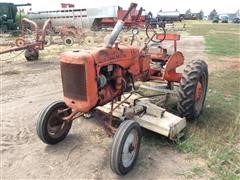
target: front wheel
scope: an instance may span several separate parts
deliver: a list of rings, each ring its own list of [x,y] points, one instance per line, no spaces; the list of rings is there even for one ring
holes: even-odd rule
[[[69,109],[63,101],[57,101],[55,102],[54,102],[49,105],[41,112],[37,122],[37,126],[36,127],[38,136],[44,143],[49,144],[55,144],[63,140],[67,135],[71,127],[73,121],[69,121],[63,120],[63,117],[65,117],[71,114],[71,109]]]
[[[182,117],[186,117],[187,120],[193,120],[197,119],[202,111],[204,105],[208,84],[208,69],[207,65],[204,61],[200,60],[194,60],[188,64],[184,70],[182,77],[180,81],[178,96],[179,98],[178,106],[178,110],[180,114]]]
[[[137,158],[139,152],[141,140],[141,130],[140,125],[136,122],[132,120],[127,120],[122,123],[121,124],[116,133],[114,136],[113,141],[110,160],[110,164],[111,168],[116,174],[120,175],[124,175],[126,174],[133,168]]]

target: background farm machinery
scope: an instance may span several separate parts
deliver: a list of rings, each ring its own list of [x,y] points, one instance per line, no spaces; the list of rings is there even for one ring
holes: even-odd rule
[[[21,13],[20,11],[20,16],[19,20],[20,20],[18,23],[16,18],[17,12],[17,7],[27,6],[31,6],[31,4],[29,3],[25,4],[21,4],[5,3],[0,3],[0,32],[2,33],[11,32],[15,32],[16,30],[20,30]]]
[[[43,50],[46,43],[45,39],[46,35],[47,29],[51,29],[51,22],[52,21],[48,20],[45,22],[41,31],[41,38],[39,37],[40,31],[37,24],[33,21],[26,18],[23,18],[21,22],[22,26],[22,29],[25,29],[25,26],[29,27],[33,27],[31,28],[34,29],[34,40],[27,41],[27,40],[25,37],[26,33],[24,32],[22,33],[20,37],[16,38],[15,43],[15,47],[14,47],[0,51],[0,55],[1,54],[18,51],[25,50],[25,56],[26,60],[30,61],[37,60],[39,56],[39,50]]]
[[[118,7],[116,17],[106,18],[105,17],[101,18],[96,18],[93,23],[91,29],[95,31],[95,30],[99,30],[109,28],[113,28],[118,20],[122,19],[122,18],[128,10],[123,10],[123,8],[122,7]],[[124,28],[129,29],[130,29],[134,27],[140,27],[144,28],[145,24],[145,16],[143,15],[142,14],[144,10],[145,9],[141,8],[138,10],[137,11],[135,7],[128,16],[125,21]]]
[[[119,175],[123,175],[129,172],[133,167],[136,161],[140,147],[141,137],[141,126],[173,139],[177,138],[179,134],[186,126],[186,120],[193,120],[199,117],[203,107],[207,90],[208,78],[207,64],[201,60],[194,60],[187,65],[183,73],[176,72],[176,68],[184,64],[184,57],[182,53],[177,51],[176,42],[181,37],[175,34],[157,33],[154,28],[148,28],[147,33],[149,39],[142,48],[135,47],[130,45],[120,45],[116,40],[119,34],[123,29],[125,21],[132,10],[136,8],[136,4],[132,3],[128,10],[120,20],[118,20],[105,47],[91,52],[86,52],[79,50],[74,50],[62,53],[60,62],[64,101],[57,101],[52,103],[41,111],[37,124],[37,134],[42,141],[47,144],[55,144],[63,140],[67,135],[71,127],[73,120],[80,116],[90,117],[87,115],[97,109],[107,113],[104,123],[106,131],[110,135],[114,135],[113,140],[110,161],[111,169]],[[171,93],[176,83],[179,87],[177,91],[179,98],[177,104],[179,117],[168,112],[163,108],[156,105],[149,101],[150,96],[141,95],[135,85],[138,81],[143,82],[156,82],[159,84],[163,83],[167,86],[165,92]],[[161,45],[162,40],[170,40],[174,42],[174,52],[170,54]],[[132,42],[133,42],[139,30],[135,29],[132,32]],[[114,116],[118,117],[118,121],[114,122]],[[161,96],[163,93],[154,96]]]
[[[126,11],[122,7],[112,7],[96,8],[82,9],[66,8],[59,10],[50,11],[28,12],[29,19],[33,21],[41,28],[44,24],[46,20],[50,19],[52,23],[52,27],[51,31],[46,31],[45,42],[45,46],[48,46],[53,43],[62,43],[67,46],[71,46],[75,43],[83,44],[88,45],[93,45],[97,38],[97,33],[94,31],[104,30],[111,30],[114,26],[118,19],[121,19],[124,15]],[[147,16],[143,15],[144,9],[140,8],[138,11],[135,7],[125,20],[124,29],[129,30],[133,28],[138,28],[143,30],[150,24],[155,27],[162,27],[166,22],[158,18],[154,18],[148,14]],[[131,35],[126,36],[122,36],[121,41],[125,43],[130,43]],[[26,25],[25,28],[27,34],[34,34],[34,28]],[[139,44],[141,44],[147,39],[139,34]],[[167,25],[165,29],[170,30],[170,31],[174,30],[175,26],[171,26],[171,27]],[[170,17],[179,18],[175,14]],[[16,10],[16,5],[11,4]],[[41,30],[39,30],[39,36],[41,36]],[[88,29],[94,30],[92,32]],[[21,38],[23,41],[23,34]],[[164,17],[166,20],[166,15]],[[19,38],[16,40],[19,41]]]

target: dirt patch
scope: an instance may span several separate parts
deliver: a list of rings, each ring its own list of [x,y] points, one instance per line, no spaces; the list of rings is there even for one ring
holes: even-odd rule
[[[36,134],[36,122],[39,113],[45,105],[51,103],[52,101],[62,99],[62,93],[61,78],[58,59],[41,60],[34,62],[26,62],[23,56],[19,56],[19,61],[14,60],[7,63],[2,63],[1,74],[2,72],[1,80],[2,84],[1,91],[1,106],[2,110],[1,119],[1,156],[2,154],[1,174],[3,179],[23,179],[27,178],[32,179],[38,178],[51,179],[112,179],[120,178],[111,171],[109,164],[109,158],[111,143],[112,139],[107,136],[100,123],[97,117],[90,120],[79,118],[74,122],[70,133],[64,141],[54,146],[49,146],[42,143],[38,138]],[[191,171],[193,166],[203,166],[205,170],[200,178],[209,177],[205,160],[191,158],[190,161],[186,154],[179,153],[171,146],[151,146],[142,144],[136,167],[125,177],[131,179],[181,179],[185,177],[180,174]],[[204,51],[203,38],[198,36],[191,36],[189,37],[183,37],[179,44],[179,49],[183,51],[187,61],[196,58],[206,58]]]
[[[229,57],[216,57],[212,56],[208,62],[209,71],[212,72],[217,71],[221,71],[226,69],[239,70],[240,70],[240,57],[234,57],[236,58]],[[217,58],[217,60],[215,59]]]
[[[0,73],[0,75],[4,75],[8,76],[13,75],[21,73],[20,72],[16,70],[9,70],[11,71],[6,71],[2,73]]]

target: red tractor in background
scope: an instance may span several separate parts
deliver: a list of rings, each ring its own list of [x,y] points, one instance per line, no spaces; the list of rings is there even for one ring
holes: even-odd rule
[[[117,16],[113,18],[96,18],[93,23],[91,29],[95,31],[97,30],[101,30],[103,28],[113,28],[117,22],[119,20],[123,18],[127,11],[128,10],[123,10],[123,8],[122,7],[118,7],[117,12]],[[130,29],[133,27],[144,27],[145,25],[145,16],[141,14],[144,10],[142,7],[138,10],[136,10],[136,7],[134,7],[125,20],[124,27],[126,29]]]
[[[60,101],[54,102],[47,106],[40,114],[37,124],[37,134],[42,141],[47,144],[55,144],[63,140],[67,135],[72,125],[72,121],[81,115],[88,113],[92,110],[110,104],[110,109],[109,118],[106,119],[106,128],[109,133],[114,135],[110,160],[111,169],[119,175],[123,175],[129,172],[133,167],[136,161],[140,147],[141,137],[141,129],[139,123],[133,119],[145,119],[144,121],[154,118],[160,114],[157,120],[160,122],[162,117],[164,120],[164,111],[153,110],[149,107],[158,108],[154,105],[148,106],[149,102],[141,101],[139,97],[134,100],[132,105],[123,110],[119,127],[113,124],[113,114],[115,110],[125,103],[132,96],[138,91],[135,88],[135,82],[140,81],[144,82],[151,81],[165,82],[170,85],[174,83],[179,85],[178,97],[179,98],[177,107],[182,120],[193,120],[198,118],[203,108],[208,84],[208,71],[207,64],[201,60],[195,60],[190,62],[182,73],[176,72],[176,68],[180,66],[184,63],[184,57],[182,53],[176,50],[176,42],[181,37],[178,35],[164,33],[160,34],[153,31],[152,35],[148,32],[149,39],[142,48],[135,47],[128,45],[120,45],[116,40],[124,25],[124,23],[129,14],[137,5],[133,3],[123,17],[116,23],[106,47],[100,49],[92,52],[83,52],[79,50],[75,50],[62,53],[60,63],[63,89],[64,101]],[[173,54],[168,54],[167,50],[161,47],[160,41],[164,40],[173,40],[175,48]],[[133,30],[133,40],[137,33],[136,29]],[[129,95],[123,100],[122,98],[125,94]],[[151,45],[151,41],[159,42]]]

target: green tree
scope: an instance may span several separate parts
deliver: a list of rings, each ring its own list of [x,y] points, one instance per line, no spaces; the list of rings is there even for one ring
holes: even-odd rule
[[[240,11],[239,8],[236,12],[236,16],[240,16]]]
[[[209,16],[209,20],[213,20],[214,18],[215,17],[219,14],[217,12],[214,8],[210,13]]]
[[[191,19],[192,18],[192,14],[191,9],[188,9],[185,13],[185,14],[184,18],[187,19]]]
[[[204,17],[204,13],[201,9],[200,12],[198,14],[198,19],[203,20]]]
[[[185,13],[185,15],[189,15],[192,14],[191,11],[191,9],[188,9]]]

